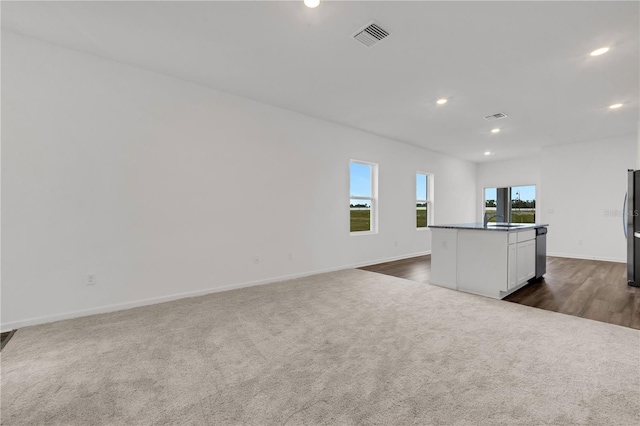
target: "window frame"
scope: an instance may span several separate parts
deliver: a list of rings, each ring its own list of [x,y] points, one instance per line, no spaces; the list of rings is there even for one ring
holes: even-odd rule
[[[433,187],[434,189],[433,182],[433,173],[421,171],[416,171],[414,178],[414,194],[416,194],[414,205],[414,222],[416,222],[415,213],[417,208],[417,203],[426,203],[427,215],[427,221],[426,226],[422,227],[418,227],[416,223],[415,228],[419,231],[424,231],[429,229],[429,226],[433,225]],[[417,175],[423,175],[426,179],[426,200],[420,199],[417,198]]]
[[[367,231],[351,231],[351,222],[350,209],[349,212],[349,230],[350,236],[368,235],[377,234],[378,232],[378,164],[366,161],[350,159],[349,164],[349,201],[354,200],[358,200],[369,201],[370,205],[370,229]],[[359,196],[353,196],[351,193],[351,164],[353,163],[363,165],[370,166],[370,175],[371,197]]]
[[[486,189],[493,189],[508,188],[508,221],[511,222],[513,218],[512,217],[513,212],[511,202],[512,204],[512,189],[520,187],[528,187],[530,186],[535,188],[535,200],[534,217],[535,219],[539,218],[539,185],[534,183],[532,184],[519,184],[513,185],[491,186],[484,186],[482,190],[481,218],[481,220],[484,222],[486,215]]]

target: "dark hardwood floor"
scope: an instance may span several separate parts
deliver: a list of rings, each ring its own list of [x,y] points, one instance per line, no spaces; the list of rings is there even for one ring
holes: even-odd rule
[[[367,266],[359,269],[380,273],[419,282],[426,283],[430,283],[431,261],[431,255],[424,255],[426,256],[421,256]]]
[[[638,329],[640,329],[640,288],[627,286],[626,277],[626,264],[610,262],[552,257],[547,257],[547,274],[538,282],[531,283],[505,298],[504,300],[533,307]],[[364,267],[359,269],[375,272],[429,284],[431,265],[431,257],[427,255]]]
[[[17,330],[12,330],[12,331],[0,333],[0,350],[2,350],[11,338],[15,332]]]

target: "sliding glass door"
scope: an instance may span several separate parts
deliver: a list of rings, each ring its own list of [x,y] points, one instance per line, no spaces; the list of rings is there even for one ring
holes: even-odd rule
[[[536,213],[536,189],[535,185],[527,185],[525,186],[493,188],[485,188],[484,193],[484,220],[490,222],[527,223],[535,223]]]

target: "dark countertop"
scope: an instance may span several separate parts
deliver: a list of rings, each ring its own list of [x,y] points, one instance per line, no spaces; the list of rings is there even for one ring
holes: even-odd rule
[[[538,224],[540,223],[528,224],[506,223],[501,222],[497,223],[491,221],[486,228],[482,222],[475,223],[448,224],[428,226],[429,228],[452,229],[477,230],[490,231],[513,231],[528,230],[550,226],[547,224]],[[499,225],[497,226],[491,226],[493,225]]]

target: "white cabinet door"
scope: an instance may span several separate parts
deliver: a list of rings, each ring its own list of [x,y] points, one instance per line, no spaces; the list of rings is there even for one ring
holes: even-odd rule
[[[535,276],[535,240],[522,242],[517,244],[517,281],[518,285],[524,283]]]
[[[535,277],[535,266],[536,258],[535,239],[527,242],[525,255],[526,259],[526,281],[534,277]]]
[[[508,248],[508,289],[512,289],[518,285],[517,264],[517,244],[511,244]]]
[[[518,285],[526,281],[527,268],[528,268],[526,256],[525,254],[527,242],[517,243],[517,283]]]

